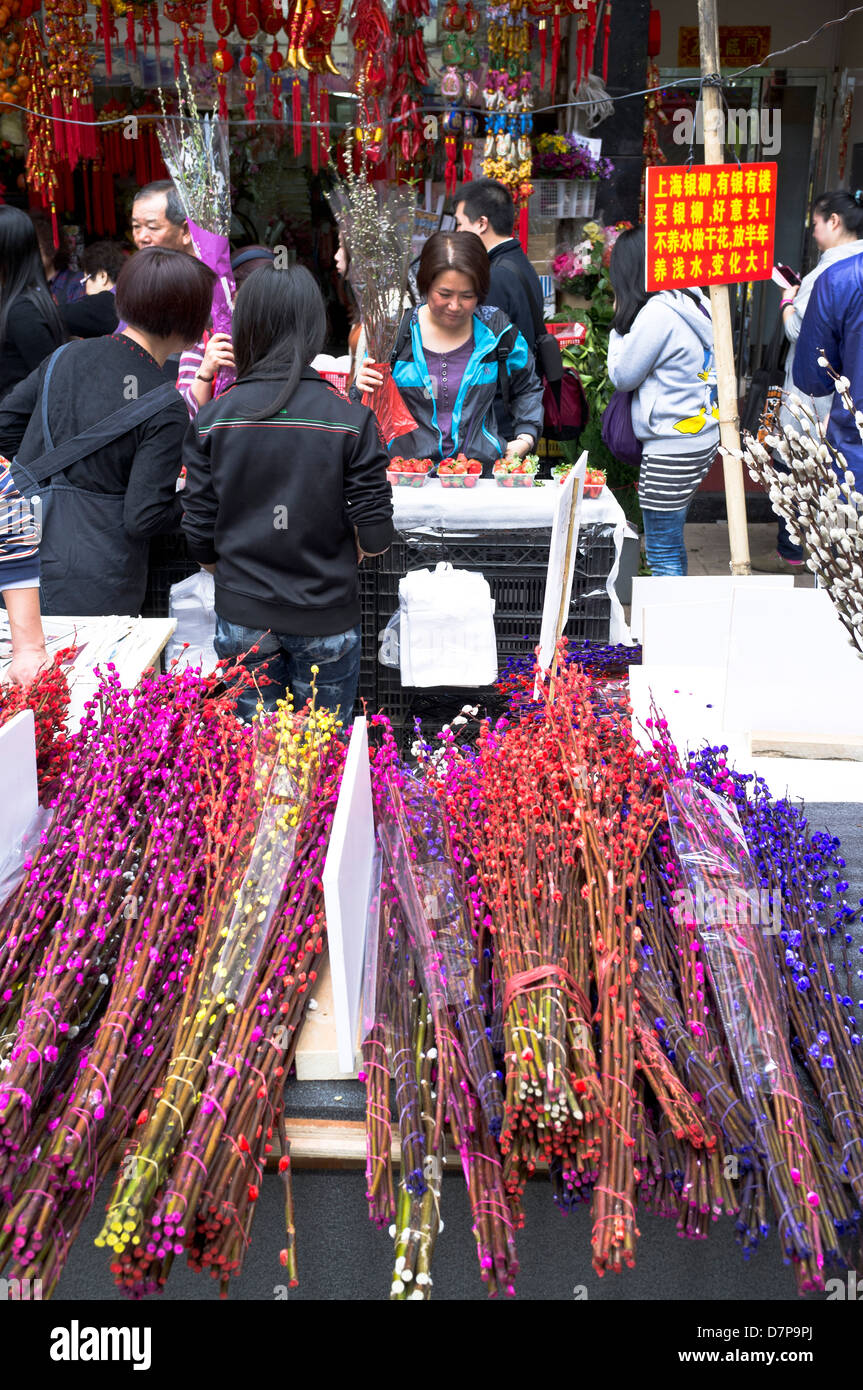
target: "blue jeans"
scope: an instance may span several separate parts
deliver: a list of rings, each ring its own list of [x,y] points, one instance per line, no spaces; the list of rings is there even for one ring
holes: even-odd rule
[[[684,526],[688,510],[688,505],[675,511],[660,511],[643,508],[646,559],[654,576],[685,576],[688,572],[688,563],[684,540]]]
[[[358,686],[361,652],[361,625],[339,634],[320,637],[278,634],[229,622],[217,615],[214,647],[219,658],[235,658],[246,652],[241,664],[256,676],[265,675],[268,681],[257,689],[253,686],[242,692],[237,703],[237,714],[246,720],[254,717],[259,701],[266,710],[274,709],[278,700],[284,698],[288,690],[292,693],[295,709],[299,710],[311,695],[312,665],[320,668],[316,680],[316,706],[334,711],[338,708],[345,727],[351,718]],[[260,649],[255,653],[249,651],[254,645]]]

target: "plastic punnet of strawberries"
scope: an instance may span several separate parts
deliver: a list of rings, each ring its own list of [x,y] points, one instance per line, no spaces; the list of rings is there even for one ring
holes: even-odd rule
[[[480,475],[482,471],[482,465],[480,461],[474,458],[468,458],[464,453],[460,453],[456,456],[451,456],[442,460],[438,467],[438,474],[451,475]]]

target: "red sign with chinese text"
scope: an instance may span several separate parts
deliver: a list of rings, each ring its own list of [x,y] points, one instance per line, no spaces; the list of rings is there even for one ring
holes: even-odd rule
[[[759,163],[674,166],[649,166],[646,171],[645,202],[646,256],[646,290],[653,291],[770,279],[773,263],[777,176],[776,162]]]
[[[719,26],[718,33],[721,66],[737,67],[742,61],[748,64],[763,62],[769,53],[771,30],[769,26]],[[678,67],[700,67],[699,31],[696,26],[680,26],[679,32]]]

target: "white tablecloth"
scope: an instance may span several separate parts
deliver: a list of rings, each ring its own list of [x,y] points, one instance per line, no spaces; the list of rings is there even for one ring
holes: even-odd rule
[[[400,531],[426,527],[441,528],[447,530],[494,530],[551,527],[558,490],[557,482],[546,482],[543,486],[504,488],[492,479],[481,479],[475,488],[444,488],[435,477],[420,488],[399,486],[393,487],[394,525]],[[597,499],[583,499],[582,525],[610,524],[625,524],[624,512],[607,486]]]
[[[503,489],[492,479],[481,479],[475,488],[443,488],[436,477],[421,488],[394,486],[394,525],[398,531],[458,534],[466,532],[549,528],[549,539],[558,491],[558,483],[548,481],[541,487]],[[582,499],[581,526],[605,525],[614,527],[615,557],[605,584],[611,604],[609,642],[630,644],[632,640],[615,588],[623,542],[628,526],[624,512],[610,490],[606,486],[597,499]]]

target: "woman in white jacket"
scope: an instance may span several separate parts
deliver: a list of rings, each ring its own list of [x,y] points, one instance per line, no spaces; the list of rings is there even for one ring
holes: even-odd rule
[[[608,373],[616,389],[632,392],[632,429],[644,448],[637,490],[644,520],[646,558],[654,575],[685,575],[688,570],[683,527],[693,497],[716,455],[719,441],[718,414],[713,353],[713,331],[708,300],[697,290],[673,290],[648,294],[645,289],[645,236],[643,226],[622,232],[614,246],[609,272],[615,298],[615,312],[608,350]]]
[[[793,367],[797,341],[814,284],[823,271],[840,260],[863,252],[863,191],[858,190],[856,194],[841,190],[819,194],[813,203],[812,235],[821,254],[816,265],[803,279],[799,287],[786,291],[780,305],[784,331],[790,345],[786,360],[785,393],[794,392]],[[781,518],[778,523],[777,554],[757,567],[762,571],[789,572],[787,566],[800,566],[803,561],[803,549],[790,541],[785,523]],[[833,400],[833,394],[823,397],[813,398],[811,407],[821,423],[826,426]],[[800,423],[784,405],[780,414],[780,426],[800,430]]]

